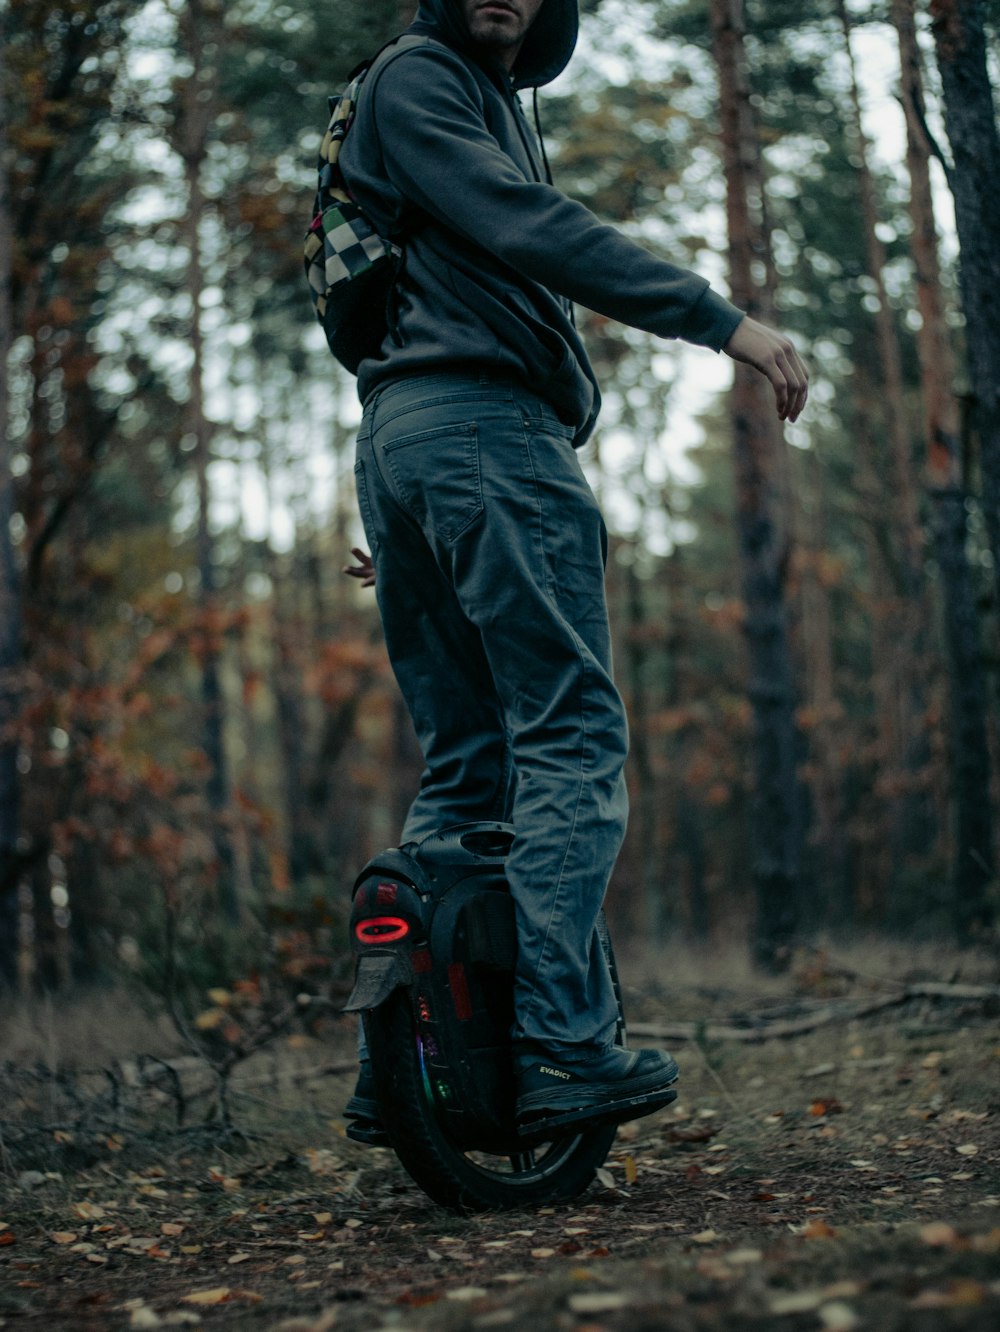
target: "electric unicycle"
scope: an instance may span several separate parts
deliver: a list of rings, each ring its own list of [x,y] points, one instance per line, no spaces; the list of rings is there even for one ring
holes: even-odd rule
[[[515,1122],[515,1081],[510,1038],[516,941],[514,906],[504,875],[504,863],[513,839],[513,827],[502,822],[455,825],[407,847],[389,849],[369,862],[356,882],[349,926],[356,965],[355,988],[344,1010],[362,1012],[380,1118],[393,1149],[410,1176],[436,1203],[460,1211],[512,1209],[574,1198],[588,1186],[609,1152],[616,1130],[616,1122],[570,1122],[579,1116],[560,1116],[519,1132]],[[617,1045],[626,1044],[620,989],[610,941],[602,916],[598,926],[618,1002]]]

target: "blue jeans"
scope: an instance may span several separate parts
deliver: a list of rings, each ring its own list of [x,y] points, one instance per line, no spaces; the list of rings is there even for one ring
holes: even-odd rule
[[[558,1053],[567,1046],[604,1048],[612,1042],[617,1010],[595,923],[626,827],[627,799],[622,772],[628,745],[625,709],[613,682],[604,577],[608,533],[572,445],[572,432],[546,402],[512,382],[487,375],[440,374],[400,380],[376,392],[366,404],[358,441],[355,474],[363,523],[377,573],[376,589],[389,658],[414,724],[426,766],[400,840],[414,840],[453,822],[508,818],[516,833],[506,870],[517,913],[518,945],[514,1036]]]

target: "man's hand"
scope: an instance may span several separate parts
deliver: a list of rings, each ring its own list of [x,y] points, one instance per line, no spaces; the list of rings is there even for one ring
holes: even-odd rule
[[[767,377],[774,389],[777,412],[781,420],[796,421],[805,404],[808,390],[808,371],[789,339],[747,316],[738,326],[722,351],[736,361],[749,364]]]
[[[376,575],[371,555],[359,548],[352,548],[351,553],[358,562],[355,566],[346,566],[341,570],[344,574],[362,580],[362,587],[374,587],[376,580]]]

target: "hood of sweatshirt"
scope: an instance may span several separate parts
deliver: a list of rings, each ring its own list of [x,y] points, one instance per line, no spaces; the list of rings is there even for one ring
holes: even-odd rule
[[[514,88],[537,87],[551,82],[564,70],[574,52],[578,31],[578,0],[543,0],[542,6],[524,41],[513,68]],[[440,37],[448,44],[481,61],[481,54],[471,42],[464,17],[461,0],[419,0],[416,22],[411,29]]]

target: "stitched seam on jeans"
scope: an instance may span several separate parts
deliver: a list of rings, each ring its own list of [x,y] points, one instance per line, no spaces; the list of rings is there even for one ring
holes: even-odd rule
[[[376,534],[372,508],[368,491],[365,465],[363,459],[357,459],[354,469],[356,493],[359,510],[369,546],[373,564],[376,562],[379,551],[379,542]]]
[[[583,734],[578,785],[569,834],[557,877],[544,938],[532,979],[532,990],[526,1007],[525,1018],[531,1017],[539,987],[538,978],[546,964],[549,945],[553,935],[557,910],[560,906],[568,858],[574,842],[585,780],[586,759],[589,737],[583,703],[588,670],[586,654],[581,652],[579,636],[572,630],[573,641],[581,660],[582,667],[578,689],[578,709]],[[538,511],[538,538],[546,574],[546,591],[551,601],[558,609],[558,601],[548,580],[549,564],[546,556],[541,497],[532,457],[528,430],[525,422],[524,429],[525,452],[532,479]],[[520,1026],[525,1024],[519,1019]]]
[[[508,800],[512,762],[511,745],[505,737],[504,748],[504,756],[500,774],[495,794],[490,806],[490,817],[505,822],[509,817]]]

